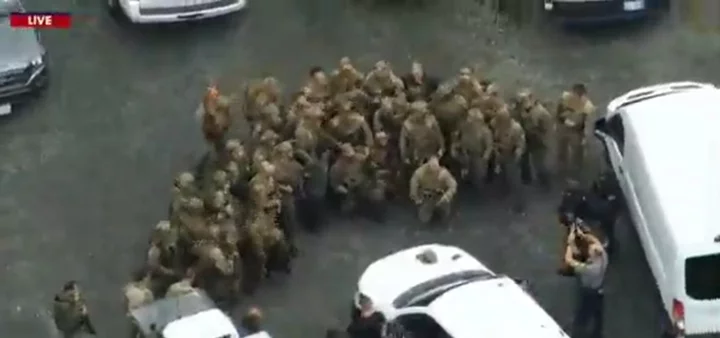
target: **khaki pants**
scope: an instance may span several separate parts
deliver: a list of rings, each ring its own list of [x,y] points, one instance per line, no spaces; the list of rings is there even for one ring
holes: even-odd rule
[[[557,159],[557,163],[559,170],[562,175],[577,178],[583,170],[585,157],[585,145],[583,144],[584,132],[560,127],[558,130]]]
[[[439,198],[429,198],[422,202],[418,207],[418,217],[421,222],[425,224],[429,223],[432,219],[434,215],[438,215],[442,221],[447,219],[450,213],[451,209],[450,202],[438,203]]]

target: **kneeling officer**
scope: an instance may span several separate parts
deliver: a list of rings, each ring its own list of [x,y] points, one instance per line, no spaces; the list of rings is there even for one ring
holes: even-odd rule
[[[410,198],[418,207],[418,216],[421,222],[428,224],[436,213],[440,215],[441,219],[446,220],[450,213],[451,209],[451,203],[457,191],[457,182],[450,172],[439,164],[439,160],[437,156],[432,156],[427,162],[419,167],[414,173],[410,182]]]

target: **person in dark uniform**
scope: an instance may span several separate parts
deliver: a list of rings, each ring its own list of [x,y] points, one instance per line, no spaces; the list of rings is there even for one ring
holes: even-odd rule
[[[374,309],[372,301],[366,297],[360,297],[359,303],[360,307],[359,313],[353,317],[351,322],[347,328],[346,331],[351,338],[382,338],[382,329],[386,320],[383,314]]]
[[[567,265],[572,267],[578,282],[578,290],[571,335],[573,337],[585,337],[587,332],[589,338],[599,338],[603,337],[604,313],[604,292],[603,288],[608,261],[607,255],[601,242],[594,236],[588,232],[583,231],[576,226],[568,236],[564,260]],[[577,238],[588,243],[588,257],[584,263],[574,259],[574,252],[578,251],[574,248]]]
[[[570,181],[567,188],[563,191],[560,204],[558,208],[558,213],[561,223],[566,225],[570,224],[562,218],[570,214],[585,221],[589,224],[597,224],[602,232],[604,240],[604,245],[608,253],[612,254],[616,246],[615,229],[615,224],[622,208],[622,203],[620,200],[619,188],[612,173],[602,173],[592,184],[591,188],[587,189],[583,188],[575,181]]]

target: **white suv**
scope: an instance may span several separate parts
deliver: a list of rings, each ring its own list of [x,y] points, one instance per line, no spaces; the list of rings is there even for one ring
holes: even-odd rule
[[[514,279],[496,274],[479,261],[460,248],[437,244],[429,244],[406,249],[383,258],[371,264],[361,276],[354,302],[356,307],[362,297],[367,297],[386,319],[385,336],[422,338],[431,337],[473,338],[479,336],[517,338],[533,337],[540,338],[568,338],[559,326]]]

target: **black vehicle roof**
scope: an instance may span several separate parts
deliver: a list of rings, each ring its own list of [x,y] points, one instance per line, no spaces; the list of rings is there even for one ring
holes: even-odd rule
[[[148,305],[131,311],[131,315],[137,327],[146,335],[155,332],[161,332],[164,327],[171,322],[183,317],[190,316],[208,310],[217,308],[214,303],[205,292],[198,290],[198,291],[177,297],[161,299],[154,302]]]

